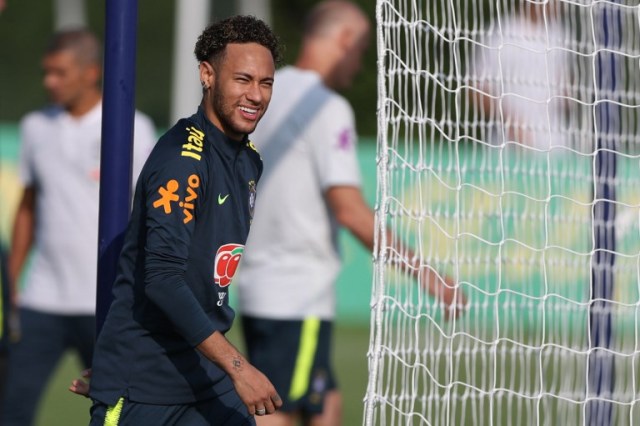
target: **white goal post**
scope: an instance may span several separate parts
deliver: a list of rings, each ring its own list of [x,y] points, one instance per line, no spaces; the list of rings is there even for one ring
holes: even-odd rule
[[[377,0],[378,96],[378,179],[370,344],[368,353],[369,381],[364,401],[363,424],[368,425],[640,425],[640,6],[637,0]],[[467,307],[460,316],[445,321],[444,306],[407,275],[417,261],[451,278],[457,291],[466,295]],[[417,259],[409,259],[396,249],[399,240],[415,249]]]

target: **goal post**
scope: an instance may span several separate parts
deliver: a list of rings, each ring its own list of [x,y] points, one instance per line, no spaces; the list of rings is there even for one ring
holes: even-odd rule
[[[640,9],[636,3],[599,0],[450,0],[444,1],[378,0],[376,8],[378,61],[378,182],[369,352],[369,383],[364,397],[364,425],[497,425],[530,424],[632,425],[640,422],[640,131]],[[400,240],[415,249],[419,262],[451,278],[468,303],[464,314],[446,321],[443,306],[408,276],[406,263],[416,261],[392,250]]]

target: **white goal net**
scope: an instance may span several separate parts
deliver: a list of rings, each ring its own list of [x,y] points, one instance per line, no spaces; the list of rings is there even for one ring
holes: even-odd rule
[[[378,147],[377,236],[374,260],[369,378],[364,407],[365,425],[640,425],[640,8],[638,0],[615,1],[567,0],[378,0],[376,9],[378,61]],[[456,289],[467,297],[465,313],[447,321],[443,315],[445,307],[408,276],[408,269],[418,261],[453,279]],[[409,259],[398,247],[399,240],[415,249],[417,258]]]

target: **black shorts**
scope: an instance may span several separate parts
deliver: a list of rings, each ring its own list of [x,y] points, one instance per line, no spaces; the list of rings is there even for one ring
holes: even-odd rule
[[[91,409],[91,426],[115,425],[120,426],[156,426],[160,425],[167,426],[255,426],[255,419],[248,412],[246,407],[236,392],[233,390],[212,399],[191,404],[173,405],[159,405],[134,402],[122,397],[115,406],[110,406],[95,400]]]
[[[266,375],[273,384],[283,401],[283,405],[280,410],[286,412],[301,412],[307,414],[321,414],[326,392],[337,388],[331,364],[332,323],[314,318],[307,318],[303,320],[276,320],[242,316],[242,323],[249,360],[256,368]]]
[[[9,319],[10,313],[9,309],[10,305],[9,300],[9,286],[8,271],[7,256],[1,246],[0,249],[0,357],[5,357],[9,346]],[[5,375],[0,375],[3,380]]]

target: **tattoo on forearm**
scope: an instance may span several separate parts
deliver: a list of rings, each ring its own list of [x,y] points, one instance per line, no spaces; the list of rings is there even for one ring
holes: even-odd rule
[[[239,370],[241,368],[242,364],[241,358],[239,357],[234,357],[232,361],[232,364],[235,370]]]

